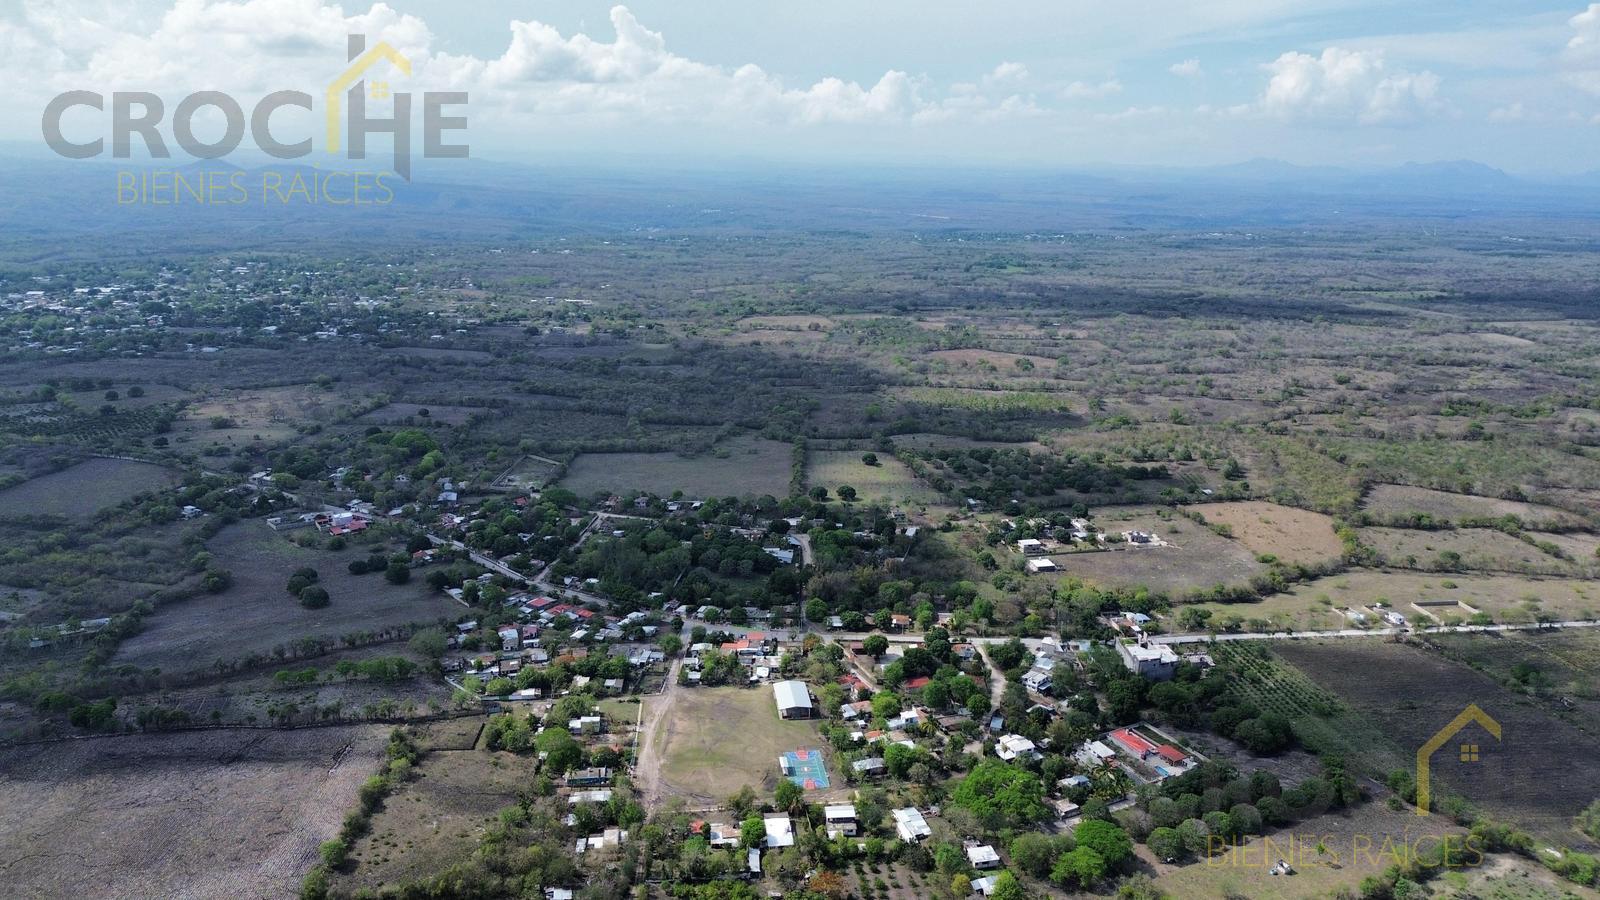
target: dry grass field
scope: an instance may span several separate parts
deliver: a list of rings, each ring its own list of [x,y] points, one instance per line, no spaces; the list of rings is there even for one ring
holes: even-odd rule
[[[1220,584],[1237,584],[1266,569],[1247,548],[1187,519],[1173,516],[1164,518],[1141,508],[1108,508],[1097,512],[1095,521],[1102,530],[1114,533],[1137,530],[1154,533],[1169,545],[1136,547],[1125,544],[1108,551],[1061,554],[1052,556],[1064,575],[1080,577],[1092,582],[1114,586],[1142,586],[1177,597]]]
[[[227,590],[162,607],[147,620],[145,629],[121,645],[117,661],[178,671],[209,667],[218,659],[235,659],[307,636],[333,637],[407,623],[431,623],[443,618],[453,618],[463,609],[442,593],[430,589],[420,576],[401,586],[390,585],[381,574],[354,576],[346,571],[349,560],[366,557],[373,548],[359,544],[337,553],[300,548],[256,519],[228,527],[207,543],[207,548],[233,572],[234,582]],[[319,584],[328,590],[332,604],[322,609],[305,609],[284,590],[289,577],[302,566],[313,566],[320,575]]]
[[[807,460],[807,487],[825,486],[834,497],[842,484],[854,487],[860,501],[881,501],[889,503],[918,505],[937,502],[942,499],[940,494],[918,479],[906,465],[888,454],[878,454],[878,464],[870,466],[862,462],[863,450],[835,451],[816,451],[809,452]]]
[[[1471,528],[1448,530],[1431,530],[1373,527],[1357,529],[1361,542],[1377,551],[1389,565],[1443,571],[1459,568],[1493,572],[1514,572],[1534,574],[1579,574],[1582,570],[1577,563],[1550,555],[1541,549],[1495,529]]]
[[[1572,526],[1585,524],[1582,517],[1559,508],[1532,503],[1448,492],[1396,484],[1380,484],[1373,487],[1364,499],[1363,508],[1381,519],[1419,513],[1452,522],[1462,518],[1496,518],[1510,515],[1517,516],[1528,526],[1549,523]]]
[[[1137,849],[1141,864],[1155,871],[1158,885],[1174,898],[1250,898],[1254,900],[1285,900],[1330,897],[1341,886],[1354,887],[1366,876],[1380,873],[1420,845],[1424,851],[1436,848],[1438,835],[1465,833],[1442,816],[1419,818],[1410,809],[1393,811],[1381,802],[1368,802],[1347,813],[1324,815],[1217,853],[1214,857],[1175,867],[1158,862],[1143,845]],[[1292,876],[1272,875],[1270,869],[1280,859],[1288,860],[1296,870]]]
[[[425,404],[403,402],[389,403],[360,417],[359,421],[386,424],[402,423],[409,419],[418,423],[437,422],[449,425],[464,425],[474,416],[487,410],[481,407]],[[428,415],[421,415],[425,410]]]
[[[1290,563],[1316,563],[1338,558],[1342,552],[1342,545],[1334,531],[1332,518],[1323,514],[1261,501],[1244,501],[1207,504],[1192,507],[1193,511],[1202,514],[1208,523],[1227,526],[1231,530],[1233,538],[1255,554],[1269,554]]]
[[[335,393],[307,384],[287,386],[232,390],[190,405],[174,424],[171,440],[175,446],[217,444],[232,449],[255,444],[273,444],[293,438],[297,433],[297,426],[310,423],[328,424],[343,417],[353,398],[347,393]],[[232,425],[219,429],[213,421],[226,418]]]
[[[1491,615],[1498,623],[1532,623],[1539,611],[1562,619],[1588,619],[1600,615],[1600,585],[1580,579],[1538,578],[1507,575],[1447,575],[1359,570],[1307,582],[1272,600],[1298,604],[1309,610],[1325,599],[1335,607],[1360,606],[1384,600],[1410,618],[1416,614],[1409,604],[1419,600],[1456,600]],[[1257,604],[1236,604],[1229,608],[1244,609]]]
[[[782,752],[804,747],[819,748],[824,746],[814,722],[781,720],[777,713],[772,689],[767,685],[749,689],[733,687],[694,689],[673,689],[671,710],[644,739],[652,744],[651,751],[662,760],[660,775],[666,794],[687,797],[692,804],[720,802],[747,784],[764,794],[771,794],[779,778],[778,758]],[[839,785],[844,781],[830,761],[829,776]],[[646,704],[664,701],[652,697]]]
[[[13,748],[0,755],[0,849],[6,895],[14,897],[121,897],[226,898],[295,896],[301,877],[317,859],[318,845],[336,834],[344,816],[355,804],[357,787],[379,766],[388,730],[374,725],[277,731],[249,729],[124,736]]]
[[[685,456],[675,453],[584,453],[574,459],[559,485],[585,497],[601,491],[624,492],[638,489],[666,497],[681,489],[686,497],[697,498],[772,494],[779,497],[787,493],[792,450],[789,444],[756,438],[743,438],[726,442],[710,453],[697,456]]]
[[[76,520],[85,520],[101,509],[119,503],[141,493],[170,487],[179,481],[177,474],[170,469],[151,464],[120,459],[92,458],[60,471],[34,478],[0,492],[0,518],[22,518],[38,516],[56,516]]]
[[[335,887],[353,892],[412,881],[434,873],[469,855],[500,810],[513,804],[532,784],[538,763],[535,757],[473,749],[432,751],[424,756],[413,777],[387,798],[373,818],[368,833],[356,841],[350,852],[353,868],[333,878]]]

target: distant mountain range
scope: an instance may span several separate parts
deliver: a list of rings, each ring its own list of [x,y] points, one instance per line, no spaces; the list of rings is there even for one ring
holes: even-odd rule
[[[523,165],[487,160],[419,161],[412,183],[386,176],[393,202],[357,207],[296,197],[293,202],[273,202],[262,179],[310,184],[357,165],[344,159],[328,166],[262,165],[260,160],[177,162],[164,166],[64,160],[33,154],[7,156],[0,148],[0,245],[10,254],[140,251],[153,241],[197,247],[269,246],[311,239],[422,242],[474,240],[507,241],[556,233],[645,231],[734,233],[760,231],[1026,232],[1140,228],[1204,230],[1340,227],[1378,228],[1423,220],[1465,229],[1569,232],[1600,225],[1600,173],[1545,180],[1515,177],[1495,168],[1466,160],[1361,169],[1295,165],[1270,158],[1203,168],[1109,166],[1084,169],[879,167],[747,168],[680,170]],[[155,172],[165,179],[237,181],[250,187],[245,203],[202,204],[182,196],[177,203],[119,202],[118,180]],[[335,175],[333,195],[344,196],[352,188],[349,176]]]

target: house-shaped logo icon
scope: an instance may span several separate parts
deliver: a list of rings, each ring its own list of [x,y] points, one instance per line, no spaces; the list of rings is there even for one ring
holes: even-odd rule
[[[1470,724],[1477,723],[1499,742],[1503,730],[1498,722],[1474,704],[1470,704],[1417,751],[1416,766],[1417,814],[1426,816],[1430,813],[1431,790],[1430,777],[1431,757]],[[1463,762],[1478,762],[1480,757],[1480,746],[1475,743],[1461,744],[1459,758]]]
[[[381,60],[386,60],[402,73],[409,76],[412,70],[410,60],[386,42],[381,41],[363,52],[366,36],[353,34],[348,36],[347,47],[350,64],[326,89],[326,144],[328,153],[338,153],[341,148],[341,129],[340,122],[343,110],[342,101],[344,93],[354,84],[373,66]]]

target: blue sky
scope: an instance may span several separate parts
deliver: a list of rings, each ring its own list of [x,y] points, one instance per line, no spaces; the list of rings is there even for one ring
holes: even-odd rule
[[[388,5],[313,0],[0,0],[0,69],[17,89],[0,106],[3,140],[37,140],[39,111],[52,92],[69,88],[154,90],[166,96],[209,87],[247,95],[283,87],[315,88],[341,63],[342,32],[358,28],[390,41],[414,60],[416,89],[447,87],[470,92],[473,155],[538,162],[618,158],[1055,166],[1221,164],[1268,156],[1298,163],[1361,166],[1466,158],[1528,173],[1600,170],[1595,150],[1600,131],[1600,4],[1293,0],[1195,3],[893,0],[786,4],[725,0],[632,0],[625,5],[577,0],[389,0]]]

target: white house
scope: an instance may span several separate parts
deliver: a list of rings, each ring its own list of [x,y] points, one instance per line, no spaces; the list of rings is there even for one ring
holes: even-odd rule
[[[780,717],[784,719],[799,719],[812,717],[813,713],[812,703],[808,687],[802,680],[777,681],[773,685],[776,703]]]
[[[930,836],[932,832],[921,812],[913,807],[892,810],[897,832],[901,840],[910,843],[916,843]]]

